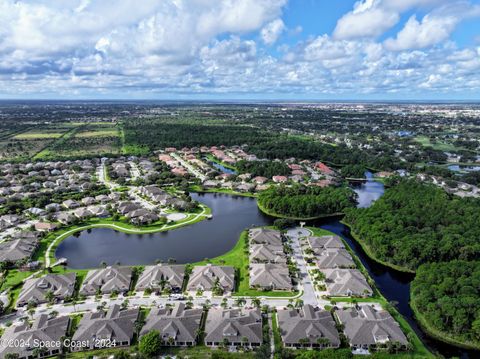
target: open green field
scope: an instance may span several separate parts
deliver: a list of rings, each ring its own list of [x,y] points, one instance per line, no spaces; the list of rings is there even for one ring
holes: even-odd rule
[[[121,147],[120,130],[116,124],[107,122],[101,123],[77,123],[74,127],[74,123],[68,123],[68,131],[56,140],[45,149],[36,155],[36,159],[43,159],[60,158],[65,159],[94,157],[98,156],[119,154]]]
[[[31,132],[27,132],[19,134],[14,136],[13,139],[24,139],[28,140],[39,139],[53,139],[61,137],[64,133],[54,132],[37,132],[33,131]]]
[[[441,141],[434,143],[432,143],[430,139],[426,136],[418,136],[414,138],[414,139],[424,147],[431,147],[436,150],[443,151],[455,151],[460,149],[458,148],[452,144],[445,142]]]

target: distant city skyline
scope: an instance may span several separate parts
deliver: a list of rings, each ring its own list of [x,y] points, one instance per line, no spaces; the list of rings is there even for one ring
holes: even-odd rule
[[[280,101],[349,101],[480,100],[480,0],[229,0],[141,0],[0,0],[0,99],[117,99]]]

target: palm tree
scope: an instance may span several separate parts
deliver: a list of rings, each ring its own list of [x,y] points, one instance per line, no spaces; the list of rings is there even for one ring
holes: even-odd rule
[[[330,340],[328,338],[324,337],[321,337],[317,339],[317,344],[319,344],[321,346],[325,346],[329,344],[330,344]]]
[[[55,318],[57,317],[59,313],[57,312],[59,311],[54,311],[50,312],[50,317]]]
[[[50,290],[48,290],[45,295],[45,298],[50,304],[53,303],[53,302],[55,298],[54,293]]]
[[[129,304],[129,301],[130,300],[126,299],[122,302],[121,307],[121,309],[125,309],[127,308]]]
[[[225,309],[226,309],[228,305],[228,301],[227,298],[223,298],[222,300],[221,307]]]
[[[301,338],[303,339],[299,339],[298,343],[299,341],[299,345],[300,344],[305,347],[306,346],[310,344],[310,340],[307,338]]]
[[[141,330],[145,323],[146,322],[142,319],[137,319],[134,324],[135,334],[136,332],[137,339],[139,338],[139,334]]]
[[[251,304],[257,308],[260,308],[261,306],[261,301],[260,299],[255,297],[256,298],[253,298],[251,302],[253,303]]]
[[[299,308],[303,307],[304,303],[305,302],[301,299],[297,299],[295,303],[295,308]]]
[[[239,307],[240,307],[246,304],[246,299],[241,297],[240,297],[235,300],[235,305]]]

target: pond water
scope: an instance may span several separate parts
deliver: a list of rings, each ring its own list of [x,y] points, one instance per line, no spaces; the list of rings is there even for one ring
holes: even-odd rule
[[[256,200],[252,198],[208,193],[203,194],[192,194],[193,199],[201,201],[213,210],[213,219],[200,222],[190,226],[167,232],[145,235],[132,235],[104,228],[96,228],[65,239],[57,248],[56,256],[67,258],[69,267],[79,269],[99,267],[102,260],[111,265],[118,262],[124,265],[152,264],[157,260],[167,261],[171,257],[179,263],[189,263],[221,255],[233,248],[241,232],[247,228],[272,224],[274,219],[261,213],[256,206]],[[429,347],[447,357],[478,358],[479,352],[462,350],[427,337],[421,331],[414,319],[408,303],[410,294],[410,282],[414,279],[412,275],[401,273],[370,260],[351,236],[348,228],[340,222],[339,218],[330,218],[312,222],[308,224],[334,232],[343,238],[352,247],[375,281],[379,289],[388,301],[398,303],[397,308]]]
[[[367,208],[372,205],[373,202],[380,198],[383,194],[385,190],[384,184],[373,179],[373,174],[370,172],[365,172],[366,181],[360,181],[352,182],[351,186],[358,196],[358,203],[357,208]]]
[[[221,164],[218,163],[213,161],[207,161],[207,162],[218,170],[224,173],[229,174],[236,174],[238,173],[234,170],[226,167]]]
[[[199,194],[191,193],[192,198],[202,202],[212,209],[213,218],[188,226],[170,231],[150,234],[128,234],[106,228],[97,228],[80,232],[75,236],[68,237],[57,247],[56,256],[67,258],[69,267],[78,269],[99,267],[102,261],[112,265],[118,262],[123,265],[151,264],[158,260],[166,261],[170,258],[174,258],[179,263],[190,263],[221,255],[233,248],[241,232],[248,227],[269,225],[274,221],[258,210],[255,199],[247,197],[233,196],[221,194]]]
[[[459,172],[463,171],[468,172],[475,172],[480,171],[480,166],[465,166],[455,165],[452,165],[448,166],[448,169],[454,172]]]

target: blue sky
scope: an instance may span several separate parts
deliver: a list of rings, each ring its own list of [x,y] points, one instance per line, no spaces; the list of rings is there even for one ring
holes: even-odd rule
[[[125,99],[189,99],[370,100],[381,99],[404,100],[480,100],[480,0],[162,0],[0,0],[0,98]]]

